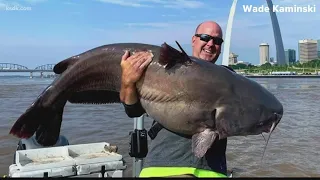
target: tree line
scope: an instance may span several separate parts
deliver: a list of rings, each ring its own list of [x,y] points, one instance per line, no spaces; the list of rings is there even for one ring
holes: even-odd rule
[[[268,62],[260,66],[256,66],[251,64],[247,65],[248,64],[239,63],[235,65],[228,65],[235,70],[243,70],[243,71],[251,73],[264,71],[265,72],[284,71],[306,72],[309,72],[320,71],[320,59],[317,59],[303,63],[298,62],[289,64],[290,65],[281,65],[275,64],[273,65]]]

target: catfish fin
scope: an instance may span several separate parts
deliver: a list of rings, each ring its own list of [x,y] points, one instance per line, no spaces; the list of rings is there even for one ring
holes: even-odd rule
[[[68,101],[71,103],[94,104],[99,104],[116,103],[120,103],[120,97],[119,92],[103,90],[89,90],[85,91],[75,92],[71,94],[70,98],[68,98]]]
[[[200,158],[204,156],[206,153],[209,148],[210,150],[210,148],[217,137],[218,136],[217,133],[210,129],[205,129],[204,131],[193,135],[192,138],[192,151],[196,157]]]
[[[79,59],[79,57],[78,56],[75,56],[71,57],[62,61],[61,61],[57,64],[55,65],[53,69],[54,73],[59,74],[63,73],[69,66],[71,66],[76,63]]]
[[[181,51],[185,56],[190,57],[188,55],[180,45],[177,41],[175,41]]]
[[[41,101],[43,100],[43,96],[40,96],[27,110],[26,112],[21,115],[10,130],[10,134],[11,134],[20,138],[29,138],[36,133],[36,139],[38,143],[44,146],[52,146],[57,142],[60,132],[62,118],[63,110],[65,103],[56,104],[49,107],[43,107]]]
[[[159,62],[161,65],[165,65],[165,68],[168,69],[169,69],[175,65],[175,64],[180,63],[184,63],[191,62],[191,60],[189,56],[184,53],[182,53],[176,49],[165,43],[164,42],[161,46],[160,51]]]
[[[45,109],[40,106],[39,106],[41,99],[39,98],[22,114],[14,124],[11,129],[9,133],[17,137],[22,138],[29,138],[35,133],[39,126],[42,120],[46,119],[45,112],[46,112]]]
[[[47,110],[46,115],[48,118],[43,120],[39,125],[39,126],[36,132],[36,141],[40,144],[44,146],[52,146],[56,144],[60,135],[61,123],[62,123],[63,111],[65,104],[64,102],[61,106],[56,106],[56,107],[49,110],[50,109]]]

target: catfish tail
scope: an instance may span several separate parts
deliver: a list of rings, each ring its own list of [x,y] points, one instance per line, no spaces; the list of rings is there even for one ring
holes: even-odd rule
[[[41,97],[35,101],[32,105],[25,113],[20,116],[11,129],[10,134],[11,134],[20,138],[29,138],[36,133],[36,138],[37,142],[43,146],[52,146],[57,142],[60,132],[62,118],[63,110],[65,104],[58,106],[54,106],[44,107],[40,105]]]
[[[38,128],[41,120],[42,119],[41,117],[43,113],[43,108],[39,107],[38,106],[40,99],[37,100],[37,101],[32,104],[32,106],[27,109],[25,113],[22,114],[14,124],[9,133],[19,138],[30,138],[35,132]]]
[[[44,146],[53,146],[57,141],[59,137],[60,133],[61,126],[63,113],[63,109],[65,104],[61,105],[56,107],[58,108],[55,109],[53,108],[46,112],[48,113],[42,117],[45,119],[43,119],[38,128],[36,132],[36,139],[38,143]]]

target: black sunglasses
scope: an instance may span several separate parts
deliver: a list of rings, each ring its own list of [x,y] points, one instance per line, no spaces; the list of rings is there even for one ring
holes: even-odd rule
[[[223,43],[223,39],[219,37],[215,37],[205,34],[195,34],[196,37],[200,37],[200,40],[207,42],[209,42],[212,38],[214,43],[214,44],[219,45],[221,45]]]

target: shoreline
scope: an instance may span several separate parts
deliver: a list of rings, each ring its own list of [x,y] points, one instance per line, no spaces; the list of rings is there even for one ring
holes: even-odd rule
[[[248,78],[320,78],[320,75],[242,75]]]
[[[236,73],[243,76],[244,76],[248,78],[320,78],[320,75],[248,75]],[[0,78],[17,78],[15,77],[22,78],[30,78],[30,76],[20,75],[0,75]],[[38,76],[34,76],[33,78],[43,78],[47,79],[52,78],[56,78],[53,76],[46,76],[42,77]]]

